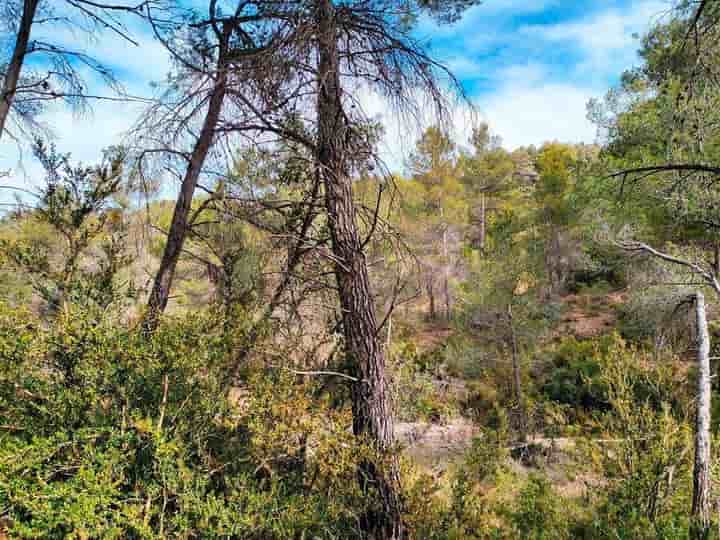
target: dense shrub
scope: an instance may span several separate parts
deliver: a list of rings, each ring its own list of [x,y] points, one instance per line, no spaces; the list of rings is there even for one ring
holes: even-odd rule
[[[606,389],[599,378],[603,349],[607,350],[607,340],[595,341],[579,341],[572,337],[568,337],[562,342],[550,353],[551,371],[548,379],[542,387],[542,392],[546,398],[564,404],[569,405],[575,409],[594,410],[602,410],[607,408]]]
[[[313,390],[293,377],[258,373],[241,404],[226,400],[229,353],[222,339],[213,330],[216,323],[205,316],[166,324],[151,340],[110,320],[94,320],[75,310],[59,317],[55,325],[45,327],[28,314],[1,307],[0,312],[0,503],[2,518],[12,538],[157,538],[176,537],[284,539],[307,533],[317,538],[354,538],[358,516],[372,501],[358,496],[355,478],[357,460],[367,453],[350,439],[348,412],[332,412],[322,400],[312,399]]]
[[[441,351],[441,360],[450,375],[465,379],[477,379],[482,377],[489,368],[496,368],[498,361],[498,356],[497,351],[490,347],[483,346],[471,338],[461,335],[454,336],[445,343]]]
[[[540,476],[532,475],[521,490],[514,508],[509,513],[509,521],[517,532],[519,538],[531,540],[559,540],[570,538],[569,529],[570,517],[567,512],[567,507],[559,496],[555,492],[548,480]]]
[[[603,375],[612,358],[618,355],[633,358],[627,365],[627,375],[633,399],[658,411],[666,404],[678,411],[683,407],[684,389],[679,373],[680,367],[670,357],[654,358],[642,350],[629,346],[616,333],[592,340],[579,341],[572,337],[566,339],[549,352],[551,369],[542,387],[542,392],[546,398],[569,406],[577,418],[589,416],[581,413],[600,413],[608,411],[611,407],[606,379]]]
[[[438,356],[432,352],[419,353],[412,342],[400,341],[391,350],[389,369],[392,384],[394,401],[397,419],[403,422],[414,422],[418,421],[441,422],[459,414],[457,400],[443,385],[443,381],[438,378],[439,372]]]
[[[586,532],[590,538],[687,539],[688,526],[687,517],[690,506],[692,455],[690,416],[685,408],[670,401],[686,394],[682,386],[664,366],[651,364],[647,356],[620,343],[609,350],[603,362],[600,377],[606,388],[609,410],[598,418],[598,426],[602,428],[605,436],[587,440],[590,453],[587,461],[599,464],[599,473],[606,481],[598,499],[596,515]]]

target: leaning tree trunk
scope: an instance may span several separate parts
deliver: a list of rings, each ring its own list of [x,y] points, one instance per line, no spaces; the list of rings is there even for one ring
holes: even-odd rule
[[[244,365],[246,359],[253,349],[261,334],[262,327],[271,319],[276,309],[280,306],[283,296],[292,283],[295,270],[300,263],[302,258],[308,249],[302,247],[306,241],[308,232],[318,214],[314,209],[319,196],[319,183],[315,182],[309,201],[308,208],[295,241],[288,249],[288,259],[282,280],[277,286],[261,317],[254,323],[235,357],[235,368],[233,372],[235,377],[239,376],[240,370]]]
[[[211,95],[206,116],[192,152],[176,204],[163,255],[148,302],[147,310],[143,322],[143,328],[148,333],[153,333],[158,325],[160,316],[164,311],[167,305],[174,275],[187,233],[188,221],[194,194],[202,168],[209,152],[224,100],[227,86],[227,74],[225,66],[220,62],[216,82]]]
[[[335,262],[335,273],[339,292],[346,351],[358,381],[352,385],[353,430],[355,435],[373,444],[382,458],[380,464],[369,461],[362,464],[358,474],[363,491],[378,495],[379,509],[364,514],[361,524],[367,537],[379,540],[397,540],[405,537],[402,520],[398,464],[391,451],[394,444],[393,418],[385,374],[385,359],[379,337],[365,256],[356,221],[351,179],[346,165],[347,151],[345,143],[349,128],[342,108],[335,14],[332,0],[317,0],[318,45],[319,53],[318,78],[318,171],[324,183],[326,208]]]
[[[708,538],[710,530],[710,422],[711,396],[710,373],[709,357],[710,345],[703,293],[698,292],[695,298],[697,335],[698,383],[697,413],[696,418],[695,447],[695,458],[693,476],[692,518],[691,527],[691,537],[698,540]]]
[[[0,96],[0,137],[1,139],[5,129],[5,125],[17,90],[17,86],[25,56],[27,52],[31,29],[39,0],[24,0],[23,11],[12,56],[6,72]]]

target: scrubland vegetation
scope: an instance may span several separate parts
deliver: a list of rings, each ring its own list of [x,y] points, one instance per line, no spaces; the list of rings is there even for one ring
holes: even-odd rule
[[[8,205],[0,221],[0,538],[477,539],[678,539],[717,538],[719,497],[717,352],[720,284],[720,137],[719,4],[678,1],[639,43],[642,63],[587,109],[599,132],[597,145],[548,143],[509,151],[488,125],[477,123],[469,140],[452,140],[444,108],[455,81],[413,38],[413,24],[423,14],[452,25],[473,2],[300,1],[210,2],[195,11],[171,2],[111,5],[98,2],[11,1],[5,25],[18,41],[4,64],[0,136],[30,139],[45,175]],[[123,17],[147,24],[175,58],[175,66],[123,145],[107,149],[95,165],[78,163],[50,138],[36,138],[34,123],[46,100],[85,106],[78,61],[118,82],[99,62],[46,46],[52,69],[22,59],[40,45],[22,39],[27,25],[50,24],[61,13],[85,32],[105,23],[131,41]],[[422,94],[433,99],[437,123],[424,129],[401,174],[385,170],[376,152],[384,127],[363,115],[352,96],[365,84],[408,113]]]

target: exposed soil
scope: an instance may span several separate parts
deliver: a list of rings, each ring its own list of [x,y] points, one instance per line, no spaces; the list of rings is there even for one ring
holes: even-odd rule
[[[579,339],[586,339],[598,336],[608,332],[617,324],[617,306],[623,302],[624,296],[622,291],[616,291],[605,295],[600,296],[586,295],[568,295],[562,298],[563,303],[567,306],[567,310],[555,334],[556,338],[571,335]]]
[[[419,465],[438,471],[444,471],[452,463],[462,457],[471,444],[474,437],[479,433],[479,429],[468,420],[460,418],[443,425],[418,422],[397,424],[395,430],[396,439],[403,445],[405,454],[410,457]]]
[[[582,472],[575,440],[571,438],[556,438],[532,437],[526,445],[515,444],[509,448],[511,457],[508,463],[511,470],[522,477],[541,470],[547,476],[559,493],[569,497],[580,497],[601,486],[602,480],[595,476]],[[405,455],[409,457],[419,466],[427,470],[437,477],[447,472],[453,465],[461,462],[466,452],[471,446],[473,438],[479,434],[479,429],[466,419],[456,419],[444,425],[417,422],[413,423],[401,423],[396,426],[396,438],[403,447]]]
[[[419,352],[426,352],[437,348],[445,343],[453,334],[453,330],[447,327],[430,325],[429,324],[424,327],[417,334],[413,334],[413,341]]]

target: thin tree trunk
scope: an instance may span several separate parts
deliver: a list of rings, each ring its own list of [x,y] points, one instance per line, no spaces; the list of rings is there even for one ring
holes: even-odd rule
[[[507,312],[510,334],[512,360],[512,364],[514,383],[514,392],[520,416],[520,442],[526,442],[527,438],[527,424],[523,401],[521,373],[519,362],[519,350],[512,311],[512,305],[508,304]]]
[[[550,279],[551,289],[551,296],[554,296],[562,292],[567,279],[566,272],[566,266],[563,261],[562,252],[562,247],[561,230],[557,225],[550,223],[548,246],[546,256],[546,262]]]
[[[405,537],[401,509],[402,505],[399,492],[399,473],[397,461],[391,454],[394,444],[393,418],[385,374],[385,359],[379,337],[365,256],[357,227],[351,182],[345,162],[347,151],[345,145],[348,127],[346,118],[342,109],[335,15],[335,11],[332,0],[317,0],[319,64],[318,69],[318,165],[325,189],[325,202],[335,262],[335,273],[338,286],[346,351],[359,382],[352,385],[353,432],[356,436],[367,438],[380,454],[384,463],[364,462],[358,472],[361,487],[365,492],[378,494],[381,510],[364,515],[361,524],[367,536],[377,540],[397,540]]]
[[[481,254],[485,254],[485,247],[486,225],[486,198],[484,193],[480,193],[480,228],[479,243],[479,247]]]
[[[429,318],[434,321],[437,317],[437,314],[435,302],[434,285],[433,278],[431,274],[427,276],[426,289],[428,295],[429,301]]]
[[[695,441],[695,458],[693,474],[693,491],[691,537],[698,540],[707,538],[710,530],[710,425],[711,394],[709,358],[710,346],[708,327],[706,318],[705,303],[703,293],[697,292],[695,301],[697,334],[698,390]]]
[[[445,317],[446,321],[450,321],[452,308],[451,307],[451,299],[448,272],[446,268],[443,283],[444,294],[445,300]]]
[[[557,289],[556,275],[554,269],[553,255],[554,243],[553,241],[554,231],[553,225],[549,222],[547,222],[549,238],[547,238],[544,256],[546,269],[549,282],[549,292],[548,297],[551,298],[554,296]]]
[[[193,195],[197,185],[201,171],[210,149],[226,93],[227,81],[227,73],[222,60],[220,60],[215,86],[211,95],[206,115],[200,133],[193,149],[176,204],[161,263],[155,278],[153,288],[149,297],[143,327],[147,333],[153,333],[158,325],[160,316],[164,311],[167,305],[174,276],[179,258],[187,235],[188,219],[192,205]]]
[[[449,281],[450,266],[449,265],[447,230],[447,224],[445,224],[443,230],[443,291],[445,299],[445,318],[448,322],[451,318],[451,299]]]
[[[392,315],[391,313],[388,317],[387,332],[386,339],[385,352],[388,353],[390,349],[392,337]]]
[[[319,196],[320,187],[319,182],[315,182],[307,207],[308,209],[306,213],[296,240],[288,249],[288,258],[283,278],[276,288],[263,314],[253,325],[236,356],[234,374],[236,378],[240,370],[259,337],[263,327],[271,318],[276,309],[280,306],[281,301],[285,292],[292,282],[294,272],[307,250],[303,246],[309,230],[318,214],[314,209]]]
[[[27,53],[29,40],[32,26],[39,0],[25,0],[21,19],[12,56],[6,72],[0,97],[0,140],[4,132],[6,123],[15,95],[21,71],[25,57]]]

